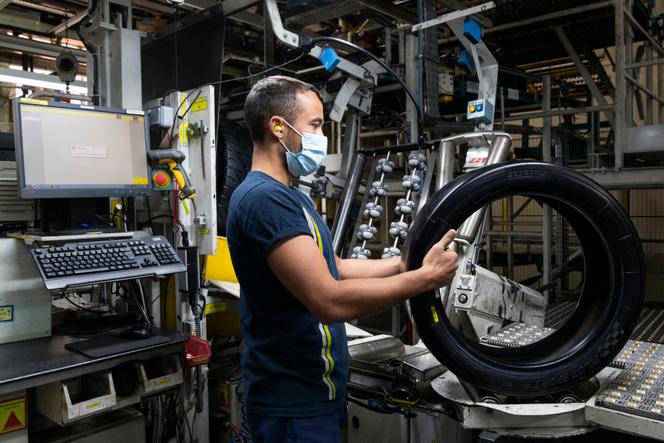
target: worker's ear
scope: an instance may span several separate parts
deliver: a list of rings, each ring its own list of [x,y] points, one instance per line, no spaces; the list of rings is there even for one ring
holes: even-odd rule
[[[279,139],[283,137],[284,136],[283,131],[283,123],[282,118],[281,118],[277,116],[273,116],[270,118],[269,125],[269,129],[272,134],[277,138]]]

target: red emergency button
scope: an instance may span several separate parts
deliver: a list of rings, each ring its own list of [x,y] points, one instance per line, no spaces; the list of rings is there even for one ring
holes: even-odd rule
[[[170,178],[168,174],[162,171],[157,171],[153,176],[153,181],[157,187],[164,188],[168,187],[169,186],[171,182]]]

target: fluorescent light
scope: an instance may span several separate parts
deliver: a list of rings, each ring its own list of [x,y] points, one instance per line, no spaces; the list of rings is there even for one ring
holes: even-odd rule
[[[42,74],[26,71],[19,71],[12,69],[4,68],[0,68],[0,82],[5,82],[14,84],[18,86],[49,89],[51,90],[66,91],[67,87],[65,83],[61,82],[55,76]],[[84,82],[77,81],[70,83],[69,90],[70,94],[87,94],[87,88]]]

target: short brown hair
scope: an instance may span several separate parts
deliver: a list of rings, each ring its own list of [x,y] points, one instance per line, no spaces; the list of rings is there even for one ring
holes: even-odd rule
[[[254,142],[264,142],[270,117],[274,115],[280,115],[290,122],[294,120],[300,111],[300,106],[297,99],[297,94],[311,91],[315,93],[322,102],[322,98],[319,91],[311,84],[286,76],[271,76],[260,80],[252,87],[246,99],[244,110],[245,123]]]

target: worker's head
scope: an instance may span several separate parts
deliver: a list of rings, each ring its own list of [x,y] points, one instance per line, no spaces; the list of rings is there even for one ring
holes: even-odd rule
[[[282,142],[290,151],[299,152],[301,148],[301,137],[297,134],[310,133],[322,135],[322,126],[324,117],[322,100],[319,92],[314,86],[296,79],[284,76],[271,76],[257,82],[252,88],[247,97],[244,108],[245,121],[254,143],[261,145],[271,142]]]

